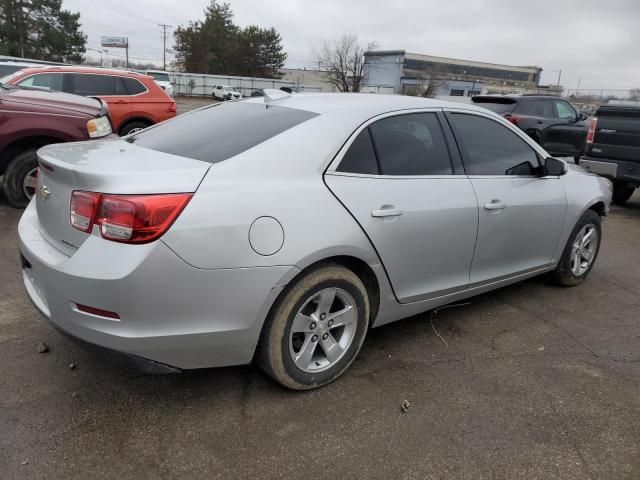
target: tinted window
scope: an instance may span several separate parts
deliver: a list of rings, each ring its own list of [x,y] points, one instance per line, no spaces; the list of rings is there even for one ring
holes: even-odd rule
[[[126,89],[129,95],[134,95],[142,93],[146,91],[146,87],[142,83],[136,79],[128,77],[121,78],[125,82]]]
[[[19,83],[20,86],[38,88],[47,90],[62,91],[63,83],[63,77],[61,73],[47,73],[45,74],[38,74],[27,78]]]
[[[538,166],[537,156],[533,149],[511,130],[495,121],[478,116],[462,114],[450,114],[449,119],[457,140],[461,148],[467,173],[471,175],[531,175],[535,173]]]
[[[490,99],[475,98],[471,101],[479,106],[487,109],[499,114],[506,114],[512,112],[517,105],[515,101],[505,99],[505,101],[493,101]]]
[[[577,115],[574,109],[570,105],[563,101],[554,101],[558,115],[559,119],[576,119]]]
[[[409,114],[386,118],[373,123],[370,127],[382,175],[435,175],[452,174],[452,169],[447,148],[440,125],[435,114],[425,113],[423,114]]]
[[[78,74],[70,74],[72,81],[72,90],[74,94],[85,96],[94,96],[102,95],[107,96],[116,94],[115,83],[115,77],[108,75]]]
[[[378,167],[369,129],[365,128],[355,139],[344,156],[338,168],[339,171],[344,172],[367,174],[379,174]]]
[[[547,118],[554,118],[555,116],[553,109],[552,101],[547,100],[537,100],[534,105],[534,115],[537,116]]]
[[[240,102],[216,104],[210,107],[182,115],[167,123],[146,129],[129,139],[131,143],[154,150],[213,163],[219,162],[236,155],[257,145],[266,140],[318,115],[312,112],[273,105]]]

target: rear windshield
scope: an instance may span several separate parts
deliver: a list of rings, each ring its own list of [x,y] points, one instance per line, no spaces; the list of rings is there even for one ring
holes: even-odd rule
[[[502,101],[490,99],[477,98],[473,98],[473,103],[479,106],[487,109],[499,114],[504,114],[509,113],[515,109],[516,105],[515,101],[511,100],[507,101]]]
[[[216,163],[232,157],[257,145],[319,114],[308,111],[260,103],[233,102],[219,104],[177,117],[170,121],[142,131],[127,140],[139,146],[162,152],[212,163]]]

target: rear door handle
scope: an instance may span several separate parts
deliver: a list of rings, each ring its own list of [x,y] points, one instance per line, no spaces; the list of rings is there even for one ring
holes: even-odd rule
[[[492,211],[497,210],[501,210],[505,209],[506,205],[502,202],[499,200],[492,200],[491,202],[484,205],[484,209]]]
[[[379,209],[374,210],[370,213],[372,217],[395,217],[403,215],[403,210],[398,209],[391,205],[384,205]]]

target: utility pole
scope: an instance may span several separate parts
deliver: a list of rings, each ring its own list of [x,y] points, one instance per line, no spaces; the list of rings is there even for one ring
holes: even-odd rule
[[[162,24],[158,24],[158,26],[162,28],[163,32],[162,36],[163,40],[163,70],[166,71],[166,47],[167,33],[167,29],[171,27],[171,25]]]
[[[560,84],[562,72],[562,70],[559,70],[558,73],[557,89],[558,95],[560,91]]]

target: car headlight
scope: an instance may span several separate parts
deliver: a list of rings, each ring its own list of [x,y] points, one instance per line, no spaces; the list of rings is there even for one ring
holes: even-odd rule
[[[87,129],[88,133],[91,138],[97,138],[106,136],[112,133],[111,125],[109,119],[105,116],[92,119],[87,122]]]

